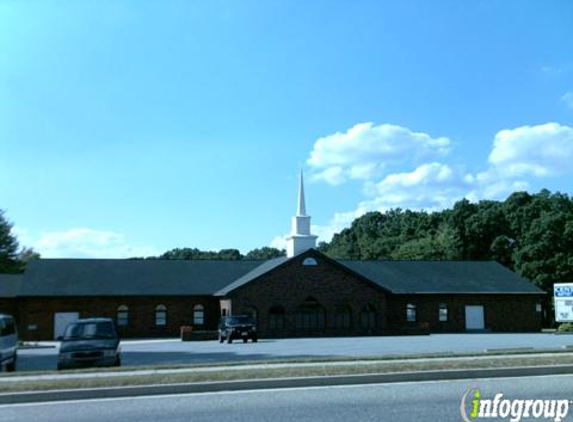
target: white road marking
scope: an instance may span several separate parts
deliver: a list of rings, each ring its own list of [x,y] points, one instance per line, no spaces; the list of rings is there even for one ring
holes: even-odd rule
[[[191,396],[211,396],[228,395],[251,394],[265,393],[281,391],[314,390],[318,390],[360,388],[367,386],[375,386],[379,387],[392,388],[396,386],[405,386],[414,384],[418,385],[423,384],[462,383],[474,382],[511,380],[524,378],[522,377],[503,377],[499,378],[473,378],[457,380],[412,381],[387,383],[375,383],[344,385],[300,387],[291,387],[260,389],[245,390],[190,393],[164,394],[107,398],[99,398],[42,402],[26,403],[0,404],[0,408],[53,406],[55,405],[80,403],[101,402],[111,402],[131,400],[141,400],[184,397]],[[573,377],[573,374],[559,374],[557,375],[547,375],[529,376],[526,378],[556,378]]]

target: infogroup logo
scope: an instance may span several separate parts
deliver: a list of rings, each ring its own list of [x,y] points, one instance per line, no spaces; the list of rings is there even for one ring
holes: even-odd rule
[[[559,422],[563,420],[568,414],[571,401],[567,399],[512,399],[504,398],[504,394],[500,392],[496,394],[491,399],[484,398],[479,388],[470,388],[462,396],[460,408],[462,419],[466,422],[471,422],[482,419],[494,418],[501,419],[509,419],[510,422],[519,422],[523,419],[544,419]]]

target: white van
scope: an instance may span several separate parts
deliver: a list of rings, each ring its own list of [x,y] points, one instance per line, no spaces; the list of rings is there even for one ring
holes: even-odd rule
[[[4,314],[0,314],[0,371],[4,370],[8,372],[15,371],[17,358],[18,336],[15,320],[12,316]]]

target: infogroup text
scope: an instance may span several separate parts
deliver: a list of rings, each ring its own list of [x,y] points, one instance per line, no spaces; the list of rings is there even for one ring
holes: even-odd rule
[[[534,419],[551,420],[555,422],[561,422],[568,414],[571,401],[567,399],[511,399],[505,398],[503,393],[498,393],[494,395],[492,399],[483,398],[480,389],[476,388],[466,390],[462,397],[460,409],[463,420],[467,422],[490,418],[507,419],[511,422],[519,422],[523,419]]]

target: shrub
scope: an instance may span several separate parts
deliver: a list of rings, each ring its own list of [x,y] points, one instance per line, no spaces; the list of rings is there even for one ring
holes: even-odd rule
[[[557,331],[560,332],[573,332],[573,323],[571,322],[567,322],[565,323],[561,323],[559,326]]]

